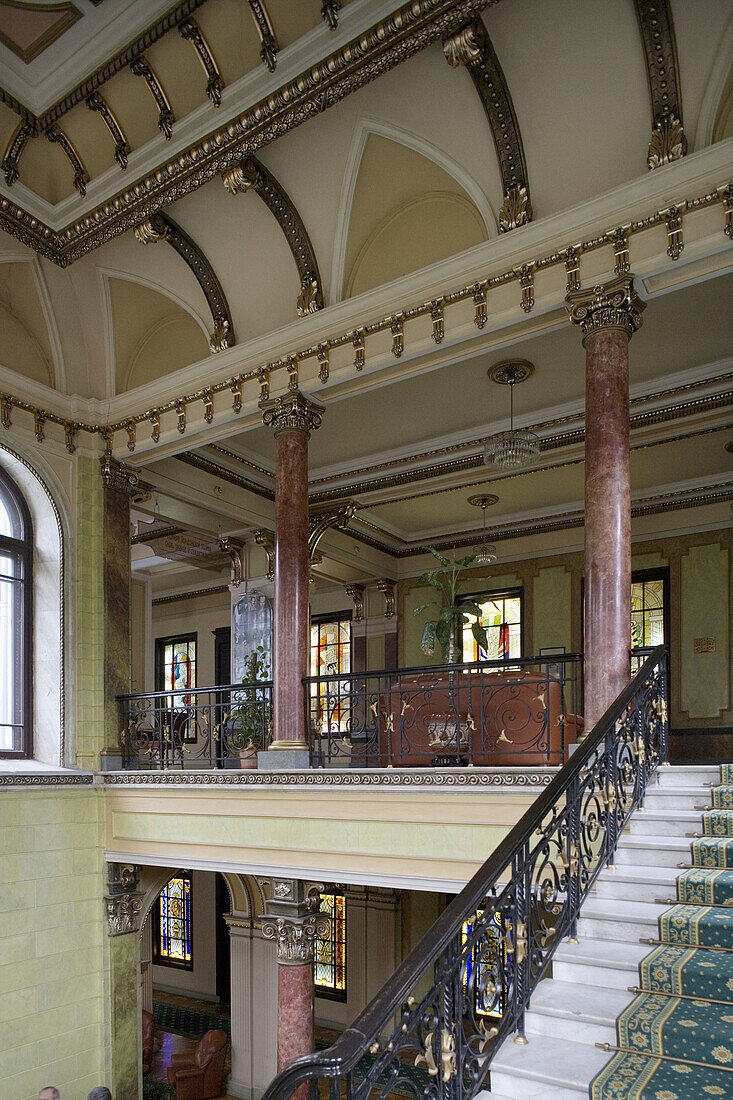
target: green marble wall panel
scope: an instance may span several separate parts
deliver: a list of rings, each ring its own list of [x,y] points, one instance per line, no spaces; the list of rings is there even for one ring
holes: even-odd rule
[[[681,559],[680,634],[681,708],[690,719],[717,718],[730,706],[731,689],[730,676],[729,604],[730,596],[730,550],[718,543],[690,547]],[[709,651],[694,652],[701,645]]]
[[[84,1097],[91,1088],[106,1081],[106,928],[102,898],[104,880],[102,795],[94,791],[33,790],[4,792],[0,801],[0,1096],[14,1100],[36,1100],[41,1087],[55,1083],[63,1097]]]
[[[110,1074],[113,1083],[110,1087],[115,1100],[138,1100],[141,1087],[141,1070],[140,1031],[138,1023],[140,1016],[140,988],[138,978],[139,950],[140,937],[137,932],[108,938],[109,963],[110,1025],[110,1046],[109,1050]]]
[[[76,763],[80,768],[99,768],[99,753],[104,746],[104,647],[105,625],[103,562],[103,486],[97,456],[79,455],[77,461],[77,546],[76,595],[76,668],[75,687],[76,709]]]

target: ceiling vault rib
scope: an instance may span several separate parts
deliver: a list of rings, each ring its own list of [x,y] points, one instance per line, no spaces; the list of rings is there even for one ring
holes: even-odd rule
[[[206,94],[215,107],[220,107],[224,82],[217,66],[212,52],[198,25],[194,20],[189,18],[179,24],[178,29],[180,34],[183,39],[191,42],[203,67],[205,73],[207,77]]]
[[[69,160],[74,171],[73,183],[75,188],[81,196],[86,196],[86,185],[90,179],[89,175],[77,151],[65,133],[59,127],[55,126],[46,131],[46,137],[49,142],[59,145]]]
[[[651,103],[652,131],[648,151],[647,163],[650,170],[683,157],[687,151],[687,140],[683,127],[682,102],[675,35],[669,0],[635,0],[635,4],[644,48]]]
[[[203,252],[179,226],[164,214],[158,212],[135,228],[134,235],[140,243],[149,244],[164,240],[181,256],[195,276],[205,296],[212,314],[213,328],[209,342],[211,352],[216,353],[234,345],[235,337],[231,312],[225,295],[217,276]]]
[[[297,314],[302,317],[322,309],[324,304],[321,279],[314,251],[304,224],[293,202],[272,174],[258,161],[250,157],[223,173],[222,180],[227,190],[234,195],[252,190],[256,192],[271,211],[281,228],[293,255],[300,279],[300,292],[297,302]]]
[[[99,92],[93,92],[87,97],[86,102],[88,108],[93,111],[99,113],[110,133],[115,143],[115,159],[123,171],[127,168],[128,158],[131,148],[117,119],[106,101]]]
[[[18,126],[11,137],[0,167],[4,174],[7,185],[11,186],[19,177],[19,162],[20,158],[29,138],[36,136],[37,132],[31,124],[23,121]]]
[[[478,17],[444,40],[443,48],[446,59],[452,67],[466,66],[481,99],[493,135],[502,179],[503,201],[499,216],[499,231],[506,232],[532,221],[532,213],[528,176],[519,126],[506,80],[498,58],[481,19]]]
[[[130,64],[130,69],[133,75],[143,78],[159,111],[158,120],[158,128],[168,141],[172,136],[172,129],[175,119],[170,103],[161,83],[144,56],[140,55]]]
[[[275,497],[274,491],[230,470],[223,466],[192,451],[186,451],[173,456],[177,460],[251,492],[270,501],[274,501]]]
[[[272,23],[263,0],[249,0],[249,6],[260,38],[261,46],[260,56],[262,61],[267,67],[270,72],[274,72],[276,65],[276,56],[280,49]]]

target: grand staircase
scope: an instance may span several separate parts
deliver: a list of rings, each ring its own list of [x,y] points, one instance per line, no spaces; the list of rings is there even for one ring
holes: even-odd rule
[[[605,868],[581,910],[577,942],[562,942],[554,955],[552,977],[538,984],[526,1017],[526,1046],[507,1039],[491,1063],[491,1097],[554,1100],[591,1096],[592,1100],[704,1100],[708,1097],[733,1097],[733,869],[733,815],[733,766],[714,767],[669,767],[659,769],[657,780],[647,790],[644,808],[634,814],[618,845],[614,868]]]

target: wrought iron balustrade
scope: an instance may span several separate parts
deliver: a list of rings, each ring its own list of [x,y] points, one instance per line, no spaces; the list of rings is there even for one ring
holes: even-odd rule
[[[513,1033],[524,1036],[524,1018],[536,985],[546,973],[556,947],[565,935],[575,936],[581,906],[601,869],[612,860],[618,839],[633,810],[642,803],[650,777],[667,756],[667,653],[661,645],[646,659],[636,676],[542,793],[352,1025],[326,1050],[298,1059],[278,1075],[265,1092],[262,1100],[287,1100],[296,1088],[308,1083],[312,1100],[329,1094],[331,1100],[367,1100],[375,1088],[382,1098],[396,1092],[420,1100],[469,1100],[484,1086],[494,1050],[502,1039]],[[416,1067],[424,1077],[416,1081]]]
[[[579,654],[562,655],[314,677],[304,680],[314,765],[329,767],[561,765],[566,757],[566,746],[574,742],[583,728],[580,689],[582,658]]]
[[[266,747],[271,733],[273,681],[262,682],[128,695],[119,697],[121,726],[119,736],[123,768],[221,768],[239,765],[239,748],[250,739],[260,748]]]

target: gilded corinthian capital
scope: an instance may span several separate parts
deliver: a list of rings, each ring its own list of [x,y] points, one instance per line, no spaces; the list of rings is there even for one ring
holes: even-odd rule
[[[642,322],[641,315],[647,304],[638,297],[633,284],[633,275],[629,274],[620,277],[604,285],[596,285],[592,291],[584,290],[574,291],[567,295],[566,302],[571,321],[580,326],[583,337],[583,344],[592,333],[605,329],[619,329],[625,332],[629,338],[640,328]]]
[[[267,399],[260,402],[264,425],[273,427],[275,435],[282,431],[300,431],[310,436],[311,431],[321,426],[324,407],[307,398],[298,390],[274,399]]]

